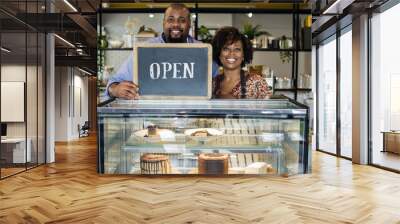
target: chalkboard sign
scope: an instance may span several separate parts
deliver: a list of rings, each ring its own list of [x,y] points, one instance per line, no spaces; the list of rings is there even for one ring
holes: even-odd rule
[[[212,78],[211,74],[212,68],[212,56],[211,45],[199,43],[193,44],[167,44],[163,43],[157,44],[151,43],[138,43],[134,48],[133,68],[134,73],[133,81],[139,85],[139,89],[140,99],[211,99],[211,86]]]

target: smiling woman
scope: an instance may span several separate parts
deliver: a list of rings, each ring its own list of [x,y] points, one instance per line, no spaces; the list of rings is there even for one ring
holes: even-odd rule
[[[216,34],[212,42],[213,48],[213,58],[219,65],[223,67],[223,73],[216,76],[213,80],[213,98],[236,98],[265,99],[272,93],[268,90],[268,86],[265,80],[260,76],[246,72],[242,69],[246,64],[250,63],[253,58],[253,50],[251,44],[248,39],[235,28],[233,27],[222,27]]]

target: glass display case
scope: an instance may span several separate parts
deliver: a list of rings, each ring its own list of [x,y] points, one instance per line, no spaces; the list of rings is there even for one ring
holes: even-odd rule
[[[288,99],[272,99],[263,101],[245,100],[173,101],[139,100],[135,101],[117,100],[98,108],[99,141],[98,154],[98,172],[104,174],[118,174],[175,175],[182,174],[186,175],[195,174],[227,175],[232,174],[268,174],[285,176],[310,172],[311,157],[309,150],[308,136],[309,130],[308,124],[309,114],[308,108]]]

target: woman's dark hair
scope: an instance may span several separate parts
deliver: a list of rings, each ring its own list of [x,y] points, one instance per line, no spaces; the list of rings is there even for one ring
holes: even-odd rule
[[[222,65],[219,59],[220,53],[223,48],[227,45],[231,45],[233,43],[237,41],[241,41],[243,47],[244,59],[241,65],[243,67],[247,64],[251,62],[253,58],[253,49],[251,44],[247,37],[243,34],[239,32],[239,30],[233,27],[221,27],[217,32],[212,42],[213,50],[213,60],[218,63],[218,65],[222,66]]]

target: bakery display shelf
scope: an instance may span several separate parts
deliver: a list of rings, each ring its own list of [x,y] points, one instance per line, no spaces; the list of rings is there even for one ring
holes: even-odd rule
[[[138,144],[138,145],[123,146],[122,150],[126,152],[137,153],[162,153],[169,154],[192,153],[214,153],[212,152],[221,153],[268,153],[276,151],[282,151],[281,147],[267,147],[267,148],[263,145],[249,145],[245,146],[241,145],[229,146],[198,146],[200,145],[193,146],[178,144],[174,145],[170,144],[165,144],[162,148],[160,145],[156,145],[146,144],[142,145]]]
[[[271,146],[279,144],[283,141],[288,142],[302,143],[304,139],[300,136],[292,135],[288,135],[284,138],[280,139],[273,139],[269,138],[267,139],[261,135],[255,134],[251,135],[247,134],[226,134],[219,136],[214,136],[204,137],[197,139],[192,136],[187,136],[183,134],[175,134],[174,138],[168,138],[164,139],[148,137],[139,137],[135,136],[130,138],[126,141],[125,145],[129,146],[132,145],[141,145],[146,148],[149,143],[155,146],[161,146],[167,144],[181,144],[190,146],[193,145],[216,147],[231,145],[235,145],[235,147],[258,145],[262,147]]]
[[[296,51],[296,49],[290,48],[286,49],[270,48],[254,48],[254,51],[258,51],[271,52],[287,52],[287,51],[289,52]],[[310,52],[313,50],[309,49],[297,49],[297,51],[302,52]]]

